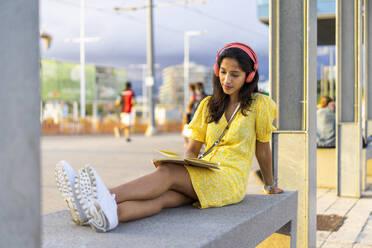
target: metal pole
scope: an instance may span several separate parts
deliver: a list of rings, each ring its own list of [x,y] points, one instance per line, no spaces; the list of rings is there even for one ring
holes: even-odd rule
[[[365,23],[364,27],[365,31],[365,35],[364,36],[365,40],[364,45],[365,43],[365,86],[366,84],[365,93],[366,96],[365,101],[366,110],[365,114],[367,122],[366,127],[367,132],[366,137],[372,135],[372,84],[371,82],[372,64],[371,60],[372,56],[371,42],[372,40],[372,20],[371,16],[372,12],[372,6],[371,2],[366,0],[364,10]]]
[[[270,79],[273,87],[272,92],[279,107],[279,121],[278,132],[274,133],[274,143],[273,162],[277,169],[274,173],[277,177],[278,186],[284,188],[298,191],[298,208],[297,247],[316,247],[316,241],[316,112],[315,108],[316,102],[316,56],[313,56],[316,51],[317,17],[317,10],[316,1],[310,0],[270,0],[270,6],[270,66],[276,66],[270,69]],[[324,78],[321,89],[324,94]],[[269,247],[275,247],[274,243]]]
[[[324,96],[324,67],[325,66],[321,65],[321,74],[320,89],[320,95],[321,97]]]
[[[155,79],[154,74],[153,47],[154,49],[153,42],[153,7],[152,0],[148,0],[148,23],[147,46],[147,61],[148,75],[149,79],[147,80],[148,92],[149,111],[148,120],[148,126],[145,135],[147,136],[151,136],[156,133],[155,121],[154,114],[154,110],[153,87]]]
[[[188,89],[189,79],[189,36],[185,31],[184,40],[184,110],[186,113],[186,108],[188,104],[189,93]]]
[[[93,111],[92,126],[94,131],[96,132],[98,129],[98,97],[99,99],[98,93],[99,95],[98,87],[98,83],[99,79],[97,75],[96,75],[95,79],[94,88],[94,94],[93,107]]]
[[[326,66],[324,68],[324,95],[329,96],[328,85],[329,87],[328,76],[329,78],[328,73],[328,68],[330,67]]]
[[[81,0],[80,13],[80,105],[81,115],[80,113],[81,118],[85,118],[85,102],[86,104],[85,97],[86,93],[85,92],[86,85],[85,78],[85,43],[84,39],[85,33],[85,0]]]
[[[334,70],[333,53],[333,49],[331,49],[333,48],[329,49],[330,53],[330,65],[329,74],[330,80],[329,78],[330,82],[330,97],[333,98],[335,97],[334,82],[334,74],[335,76]]]
[[[360,72],[358,67],[360,66],[360,31],[359,33],[360,25],[360,0],[348,1],[350,0],[338,0],[336,3],[336,56],[337,76],[336,80],[337,84],[336,129],[336,143],[338,183],[337,184],[337,195],[343,197],[360,197],[362,190],[362,142],[361,138],[360,105]]]
[[[148,102],[147,97],[146,81],[147,73],[147,66],[146,64],[142,64],[141,66],[142,74],[143,83],[142,84],[142,96],[143,94],[142,115],[144,120],[148,118],[147,109]]]
[[[269,73],[270,91],[270,95],[272,99],[276,102],[278,111],[280,111],[279,94],[279,83],[278,85],[279,77],[278,73],[279,69],[279,59],[278,52],[273,51],[279,51],[279,37],[277,33],[279,30],[279,23],[278,19],[279,15],[279,3],[276,1],[269,1],[269,17],[270,21],[269,30],[269,51],[270,49],[269,56]],[[274,121],[274,126],[279,127],[280,114],[279,113]]]
[[[364,0],[363,3],[363,30],[364,56],[363,61],[364,71],[363,75],[364,79],[364,113],[363,113],[365,118],[362,120],[365,126],[363,134],[366,137],[368,137],[369,131],[368,122],[369,118],[368,114],[369,110],[369,98],[370,94],[369,93],[370,89],[369,84],[369,75],[368,71],[369,59],[369,41],[368,36],[370,35],[368,32],[369,25],[368,21],[369,19],[369,15],[368,11],[369,3],[367,0]]]

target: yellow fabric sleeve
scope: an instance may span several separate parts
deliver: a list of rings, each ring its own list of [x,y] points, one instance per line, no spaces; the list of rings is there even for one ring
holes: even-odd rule
[[[272,131],[274,131],[277,129],[272,124],[277,115],[277,108],[276,104],[270,97],[260,94],[258,94],[257,104],[256,123],[256,139],[260,142],[264,143],[270,141]]]
[[[208,122],[207,123],[208,111],[208,104],[210,97],[211,96],[208,96],[201,101],[191,121],[188,126],[189,129],[192,129],[192,132],[190,136],[191,139],[199,141],[205,143],[205,139]]]

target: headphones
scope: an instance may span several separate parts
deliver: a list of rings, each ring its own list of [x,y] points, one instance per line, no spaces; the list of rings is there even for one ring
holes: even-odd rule
[[[256,72],[258,68],[257,57],[255,53],[252,48],[247,45],[246,45],[242,43],[234,42],[226,45],[219,51],[216,58],[216,62],[214,66],[214,72],[216,77],[219,77],[219,71],[218,60],[221,53],[225,50],[231,48],[237,48],[243,51],[251,58],[254,63],[253,71],[249,73],[247,77],[245,82],[248,83],[252,82],[255,76]]]

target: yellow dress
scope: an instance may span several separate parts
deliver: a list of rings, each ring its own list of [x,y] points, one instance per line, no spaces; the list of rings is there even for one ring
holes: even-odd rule
[[[277,114],[277,110],[275,102],[268,96],[258,93],[254,93],[252,103],[246,117],[239,111],[219,144],[213,148],[211,152],[203,158],[207,161],[220,163],[220,170],[214,170],[201,168],[190,166],[185,166],[188,171],[195,191],[200,201],[195,205],[200,208],[218,207],[239,202],[244,198],[249,174],[255,150],[256,140],[263,142],[268,142],[271,138],[271,132],[276,129],[271,125]],[[206,97],[199,105],[189,126],[192,130],[191,139],[205,143],[207,150],[220,136],[227,125],[227,121],[224,114],[217,123],[207,123],[208,111],[208,102],[210,97]]]

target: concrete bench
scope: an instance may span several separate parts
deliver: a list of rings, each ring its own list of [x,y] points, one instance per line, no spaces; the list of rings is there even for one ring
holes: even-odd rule
[[[187,206],[171,209],[166,209],[157,215],[139,220],[121,224],[111,232],[105,233],[96,233],[88,226],[80,227],[70,221],[67,210],[54,213],[43,216],[43,230],[42,247],[47,248],[67,247],[71,248],[78,247],[124,247],[139,248],[174,247],[180,248],[207,247],[221,248],[232,247],[255,247],[275,232],[283,233],[290,236],[291,247],[296,247],[297,219],[297,191],[289,191],[278,195],[247,195],[241,203],[225,207],[200,210],[191,206]]]
[[[337,171],[336,152],[336,148],[317,148],[317,188],[326,188],[337,189],[337,177],[338,173]],[[372,177],[372,142],[368,146],[362,149],[362,190],[366,189],[366,177]]]

